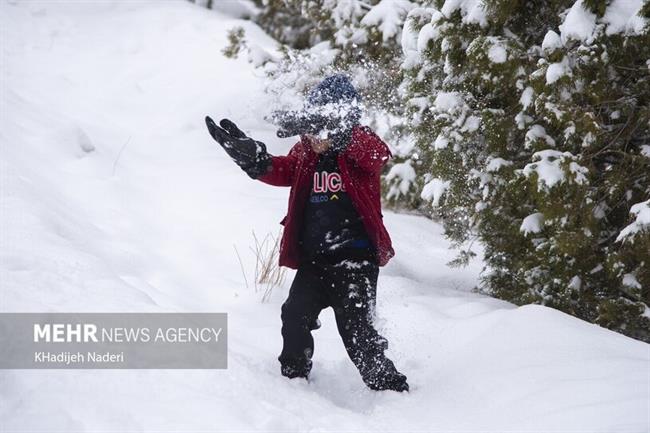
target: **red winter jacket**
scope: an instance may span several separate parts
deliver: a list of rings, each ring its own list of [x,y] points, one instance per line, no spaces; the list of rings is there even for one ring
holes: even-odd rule
[[[391,155],[386,144],[368,127],[357,126],[353,129],[350,144],[337,156],[341,178],[355,208],[359,214],[367,233],[377,252],[379,266],[385,265],[394,254],[390,237],[382,221],[380,194],[380,171]],[[281,223],[285,226],[280,246],[280,265],[297,269],[300,259],[299,236],[304,208],[309,196],[313,177],[318,159],[318,154],[313,151],[309,139],[304,135],[299,142],[293,146],[287,156],[273,156],[270,172],[259,177],[261,181],[274,186],[291,186],[287,214]]]

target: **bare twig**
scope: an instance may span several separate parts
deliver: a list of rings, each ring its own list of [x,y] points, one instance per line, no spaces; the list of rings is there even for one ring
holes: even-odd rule
[[[112,177],[113,175],[114,177],[117,165],[117,164],[124,150],[129,143],[131,139],[131,136],[129,136],[127,140],[122,147],[118,153],[118,154],[113,164],[112,173]]]
[[[236,245],[233,244],[233,248],[234,248],[239,262],[241,271],[244,278],[245,284],[247,289],[249,287],[248,284],[245,271],[244,268],[243,263],[237,249]]]
[[[275,236],[271,233],[268,234],[260,241],[253,230],[254,247],[250,247],[256,258],[255,273],[255,291],[258,291],[259,284],[265,285],[265,289],[262,298],[262,302],[266,302],[270,297],[274,288],[282,285],[284,281],[286,270],[280,267],[278,262],[280,242],[280,236]]]

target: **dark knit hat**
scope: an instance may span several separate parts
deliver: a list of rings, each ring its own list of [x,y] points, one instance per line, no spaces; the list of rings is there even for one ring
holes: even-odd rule
[[[307,96],[307,102],[311,105],[323,105],[331,103],[348,103],[354,101],[358,101],[360,97],[357,91],[350,81],[348,77],[342,74],[336,74],[326,78],[310,91]]]

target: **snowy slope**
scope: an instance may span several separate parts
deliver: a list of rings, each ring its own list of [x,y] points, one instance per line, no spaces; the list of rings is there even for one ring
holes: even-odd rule
[[[217,371],[0,371],[0,431],[293,431],[459,431],[649,431],[650,346],[540,306],[520,307],[471,293],[481,264],[460,271],[443,265],[453,257],[438,225],[422,218],[386,213],[398,255],[380,275],[378,311],[382,330],[391,342],[390,355],[409,377],[413,391],[408,395],[367,391],[338,340],[331,311],[322,313],[323,328],[317,331],[313,382],[308,384],[282,379],[276,359],[281,344],[279,310],[291,278],[263,305],[260,294],[246,287],[233,246],[237,247],[249,275],[253,267],[251,230],[260,235],[277,231],[286,207],[287,191],[252,182],[222,152],[204,130],[203,115],[231,117],[278,154],[287,150],[292,141],[275,139],[272,127],[262,120],[269,105],[261,93],[261,80],[244,60],[226,60],[219,52],[226,42],[225,29],[243,24],[249,37],[264,47],[273,43],[254,26],[183,2],[0,2],[2,68],[0,92],[0,311],[224,311],[229,313],[229,369]]]

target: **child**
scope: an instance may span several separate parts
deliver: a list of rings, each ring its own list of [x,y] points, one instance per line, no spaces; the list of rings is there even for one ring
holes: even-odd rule
[[[406,377],[397,371],[392,361],[383,354],[389,343],[373,327],[378,271],[394,254],[389,236],[383,224],[380,199],[380,171],[391,155],[385,143],[368,128],[359,125],[360,112],[356,90],[344,75],[334,75],[325,79],[309,93],[304,111],[274,116],[280,125],[279,136],[301,135],[300,140],[286,156],[270,156],[265,145],[248,137],[231,121],[223,119],[218,127],[208,116],[206,121],[210,134],[251,178],[276,186],[290,186],[288,213],[281,223],[285,226],[280,247],[280,265],[297,269],[288,297],[281,309],[283,348],[279,358],[282,375],[291,378],[308,378],[311,369],[314,346],[311,331],[320,327],[318,316],[321,310],[329,306],[333,307],[338,330],[350,358],[358,369],[366,385],[373,390],[409,391]]]

